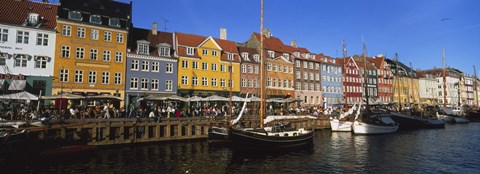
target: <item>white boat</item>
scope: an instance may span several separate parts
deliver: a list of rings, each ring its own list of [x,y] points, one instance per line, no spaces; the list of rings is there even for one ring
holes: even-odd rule
[[[339,132],[351,132],[352,130],[353,121],[345,120],[347,116],[351,115],[356,108],[356,104],[353,104],[355,105],[346,112],[342,114],[341,114],[339,118],[336,118],[330,117],[330,126],[332,131]],[[359,111],[358,109],[357,111]],[[358,115],[358,112],[357,113]]]
[[[397,131],[399,127],[397,123],[392,120],[389,115],[390,114],[377,114],[379,115],[374,115],[369,122],[365,122],[358,120],[356,120],[353,124],[353,130],[355,134],[364,134],[362,135],[371,134],[381,134],[392,133]]]

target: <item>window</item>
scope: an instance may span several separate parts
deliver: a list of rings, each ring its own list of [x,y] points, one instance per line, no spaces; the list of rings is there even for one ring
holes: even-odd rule
[[[315,70],[319,70],[320,68],[320,67],[319,63],[315,63]]]
[[[141,90],[148,90],[148,80],[149,82],[148,78],[142,78],[141,81]]]
[[[267,63],[267,71],[271,71],[272,69],[272,64],[271,63]]]
[[[229,80],[229,82],[228,87],[232,87],[233,85],[233,80]]]
[[[62,45],[61,48],[61,57],[68,58],[69,58],[70,54],[70,48],[71,47],[67,46]]]
[[[0,53],[0,65],[6,65],[6,59],[8,58],[8,54],[6,53]]]
[[[142,69],[140,70],[145,71],[149,71],[149,61],[144,60],[143,62],[142,60]]]
[[[8,29],[0,28],[0,42],[7,42],[8,40]]]
[[[63,25],[62,30],[62,35],[65,36],[71,36],[71,26],[65,25]]]
[[[98,50],[96,49],[92,49],[94,48],[90,49],[90,59],[93,60],[97,60],[98,56]]]
[[[155,61],[153,61],[152,64],[152,70],[150,71],[155,72],[159,72],[159,67],[160,63]]]
[[[21,54],[17,55],[15,57],[15,62],[14,66],[17,67],[27,67],[27,55]]]
[[[102,24],[101,17],[98,15],[91,15],[90,17],[90,21],[91,23]]]
[[[202,55],[208,55],[208,50],[204,49],[202,51]]]
[[[120,23],[119,19],[115,18],[111,18],[110,20],[109,18],[109,25],[115,27],[120,27]]]
[[[188,85],[188,77],[186,76],[182,76],[181,80],[181,84],[184,85]]]
[[[269,76],[267,79],[267,85],[268,87],[271,86],[272,82],[272,80]]]
[[[192,47],[188,47],[186,48],[187,52],[187,55],[194,55],[194,48]]]
[[[254,68],[254,73],[257,74],[259,73],[259,68],[260,67],[256,66]]]
[[[192,61],[192,69],[198,69],[198,62],[196,61]]]
[[[248,67],[244,64],[242,64],[241,69],[241,73],[246,73],[246,67]]]
[[[241,55],[244,60],[249,60],[248,57],[248,53],[242,53]]]
[[[301,90],[301,82],[296,82],[296,85],[295,90]]]
[[[308,62],[304,61],[303,64],[303,68],[308,68]]]
[[[159,84],[159,80],[157,79],[152,79],[151,82],[151,90],[158,90]]]
[[[216,87],[217,85],[217,79],[216,78],[212,78],[211,81],[211,83],[212,87]]]
[[[173,84],[172,80],[166,80],[165,84],[166,86],[165,87],[165,91],[173,91]]]
[[[254,81],[254,85],[257,89],[259,86],[258,79],[255,79]]]
[[[249,74],[253,73],[253,66],[252,65],[248,65],[248,73],[251,73]]]
[[[221,79],[220,84],[221,87],[226,87],[226,80],[225,79]]]
[[[123,43],[124,42],[124,38],[122,33],[117,33],[116,36],[116,43]]]
[[[102,72],[102,84],[109,84],[109,79],[110,75],[109,77],[110,73],[108,72]]]
[[[93,29],[91,29],[90,38],[93,40],[98,40],[99,36],[99,30]]]
[[[212,51],[212,56],[216,57],[217,55],[217,51]]]
[[[48,46],[48,34],[46,34],[38,33],[37,36],[37,45],[46,46]],[[0,30],[1,32],[1,28]],[[0,36],[1,37],[1,33]],[[0,39],[1,42],[1,38]]]
[[[198,84],[198,77],[194,76],[193,78],[192,76],[192,84],[193,86],[197,86]]]
[[[97,83],[96,82],[96,73],[97,75],[96,71],[89,71],[88,83],[93,84]]]
[[[19,43],[28,44],[29,36],[29,32],[23,31],[17,31],[17,43]]]
[[[123,58],[123,53],[121,52],[116,52],[115,55],[115,62],[122,62]]]
[[[105,31],[104,34],[104,41],[111,42],[112,33],[108,31]]]
[[[314,74],[313,73],[309,73],[310,79],[310,80],[314,80]]]
[[[295,75],[296,79],[301,79],[301,75],[300,71],[296,71]]]
[[[202,86],[208,86],[208,79],[206,77],[202,77]]]
[[[85,52],[84,48],[80,47],[77,47],[76,50],[76,58],[79,59],[84,59],[84,50]]]
[[[259,60],[259,55],[257,54],[254,55],[254,59],[257,63]]]
[[[303,72],[303,78],[304,80],[308,80],[308,73],[307,72]]]
[[[69,11],[68,17],[69,19],[78,20],[82,20],[82,16],[81,12],[77,11]]]
[[[170,56],[170,48],[168,47],[161,47],[160,50],[160,56]]]
[[[220,65],[220,71],[225,72],[226,72],[226,66],[224,65]]]
[[[274,56],[274,51],[268,51],[268,54],[270,58],[273,58]]]
[[[110,51],[108,50],[104,50],[103,53],[103,61],[109,62],[111,59]]]
[[[212,69],[211,67],[212,71],[217,71],[217,64],[216,63],[212,63]]]
[[[75,70],[74,82],[77,83],[83,83],[83,70]]]
[[[182,60],[182,68],[188,68],[188,61],[186,60]]]
[[[302,66],[299,64],[301,64],[299,60],[296,60],[295,62],[295,66],[299,68],[300,67]]]
[[[234,60],[234,54],[232,53],[227,53],[227,57],[228,55],[227,59],[230,60]]]
[[[44,56],[37,56],[35,59],[35,68],[41,69],[45,69],[46,68],[47,60],[48,58]]]
[[[307,91],[308,89],[308,83],[304,83],[304,87],[303,90]]]
[[[77,27],[77,37],[80,38],[85,38],[85,35],[86,29],[81,27]]]
[[[132,60],[131,63],[131,70],[139,70],[139,61],[137,60]]]
[[[206,62],[202,62],[202,70],[208,70],[208,63]]]
[[[171,63],[167,63],[166,66],[166,73],[173,73],[173,64]]]
[[[122,76],[120,72],[115,72],[114,75],[114,84],[116,85],[120,85],[122,81],[121,78],[122,80]]]
[[[248,79],[248,87],[253,87],[252,79]]]
[[[138,89],[138,78],[134,77],[133,76],[130,80],[130,89]]]
[[[69,73],[69,70],[67,69],[61,69],[60,72],[60,77],[59,81],[62,82],[68,82],[68,78],[70,77],[68,77]]]
[[[246,87],[247,83],[246,85],[246,79],[241,79],[241,87]]]

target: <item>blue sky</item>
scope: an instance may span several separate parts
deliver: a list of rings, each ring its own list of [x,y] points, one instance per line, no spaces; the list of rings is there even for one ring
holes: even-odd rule
[[[278,37],[286,44],[290,44],[291,40],[296,40],[298,46],[306,48],[315,53],[323,53],[334,57],[341,56],[342,38],[347,42],[348,55],[362,54],[362,34],[366,42],[368,55],[373,56],[383,54],[390,58],[399,53],[399,60],[407,64],[411,61],[414,68],[425,69],[442,66],[442,48],[446,48],[447,65],[458,68],[466,73],[473,74],[473,65],[480,65],[480,1],[476,0],[401,0],[397,1],[385,0],[274,0],[265,0],[265,27],[270,29],[274,36]],[[252,32],[258,32],[260,27],[260,0],[152,0],[133,0],[133,22],[136,27],[150,28],[154,21],[159,22],[159,29],[164,30],[163,19],[168,19],[167,31],[190,33],[199,35],[219,37],[219,28],[224,27],[228,30],[228,39],[237,42],[245,42],[250,36]]]

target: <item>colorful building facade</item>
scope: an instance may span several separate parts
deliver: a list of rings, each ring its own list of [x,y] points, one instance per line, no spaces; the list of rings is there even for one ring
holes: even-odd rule
[[[323,99],[323,104],[324,108],[343,107],[344,102],[342,86],[342,66],[337,64],[335,59],[327,56],[323,56],[320,60],[321,60],[321,79]]]
[[[393,81],[394,77],[388,64],[386,63],[385,58],[383,55],[379,55],[375,57],[371,57],[367,58],[367,61],[374,63],[377,69],[378,94],[378,101],[382,103],[391,103],[393,98]]]
[[[355,104],[359,105],[362,101],[362,79],[359,72],[359,68],[356,62],[353,58],[354,57],[347,57],[345,58],[340,58],[336,60],[337,65],[342,66],[343,73],[343,84],[344,102],[347,108],[351,107]]]
[[[238,48],[241,58],[241,84],[240,82],[241,95],[243,95],[250,94],[248,95],[257,94],[257,97],[260,92],[260,75],[259,70],[260,66],[259,61],[260,63],[260,56],[255,48],[246,47],[242,46],[238,46]]]

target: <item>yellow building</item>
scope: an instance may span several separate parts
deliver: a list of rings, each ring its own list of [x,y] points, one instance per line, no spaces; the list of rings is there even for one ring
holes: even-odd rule
[[[395,76],[393,83],[393,89],[394,87],[393,96],[394,97],[393,102],[401,102],[405,104],[408,103],[418,103],[420,102],[420,98],[418,90],[419,83],[418,78],[414,78],[417,76],[416,75],[412,78],[408,77]]]
[[[131,10],[131,4],[127,4],[113,1],[83,1],[79,2],[75,0],[62,0],[59,9],[57,23],[57,30],[54,73],[54,77],[52,93],[57,94],[63,92],[84,95],[110,94],[124,99],[126,54],[128,27],[130,26]],[[123,107],[123,103],[116,103],[117,108],[119,104]],[[90,101],[89,105],[95,104]]]
[[[218,95],[228,97],[230,92],[230,88],[229,81],[232,80],[232,91],[233,95],[238,95],[240,91],[240,59],[237,47],[235,42],[230,41],[223,39],[217,39],[210,37],[199,36],[191,34],[179,33],[175,33],[177,44],[177,53],[179,57],[178,64],[178,94],[185,97],[194,96],[203,96]],[[229,70],[232,66],[232,72],[230,75]]]

